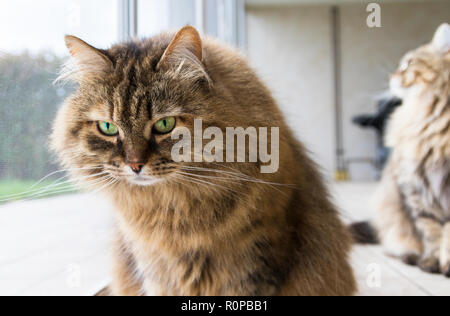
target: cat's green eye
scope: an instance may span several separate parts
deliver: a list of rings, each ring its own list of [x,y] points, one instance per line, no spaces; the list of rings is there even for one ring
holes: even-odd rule
[[[119,131],[117,127],[117,126],[105,121],[102,121],[98,122],[98,127],[101,133],[102,133],[107,136],[114,136],[118,135]]]
[[[175,127],[176,123],[176,119],[173,117],[168,117],[156,122],[156,123],[153,128],[154,132],[155,132],[158,134],[167,134],[171,132]]]

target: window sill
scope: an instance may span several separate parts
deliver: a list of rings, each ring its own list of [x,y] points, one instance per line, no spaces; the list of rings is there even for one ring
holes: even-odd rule
[[[107,284],[110,276],[109,246],[113,221],[109,204],[105,200],[86,194],[78,194],[35,201],[14,203],[0,206],[0,271],[0,295],[25,295],[91,296],[95,294]]]

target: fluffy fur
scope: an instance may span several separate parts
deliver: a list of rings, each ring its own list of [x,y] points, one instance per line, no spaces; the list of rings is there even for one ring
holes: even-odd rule
[[[393,147],[393,153],[385,172],[376,197],[376,216],[374,223],[380,239],[390,254],[400,257],[408,264],[418,264],[425,272],[442,273],[450,277],[450,105],[449,101],[450,89],[450,25],[444,24],[438,30],[432,43],[407,54],[402,61],[399,69],[392,77],[391,83],[392,91],[399,97],[403,98],[403,106],[397,109],[391,121],[387,137],[388,146]]]
[[[347,258],[350,247],[349,236],[329,198],[315,164],[308,158],[302,145],[295,140],[270,93],[240,55],[231,49],[207,38],[202,40],[195,29],[186,26],[176,34],[163,34],[146,40],[120,44],[106,50],[97,50],[77,38],[67,37],[66,41],[74,60],[73,67],[61,77],[79,82],[79,89],[69,98],[60,111],[55,122],[52,143],[64,166],[70,169],[73,177],[91,188],[102,187],[114,202],[117,222],[114,255],[114,281],[109,290],[113,295],[353,295],[356,289],[353,273]],[[152,132],[153,123],[164,117],[177,117],[177,127],[185,126],[192,130],[194,118],[202,119],[205,127],[280,127],[280,170],[274,174],[260,174],[260,163],[174,163],[170,154],[174,142],[169,135],[158,135]],[[105,137],[97,129],[97,121],[111,121],[119,127],[119,136]],[[126,165],[140,161],[144,167],[139,177]]]

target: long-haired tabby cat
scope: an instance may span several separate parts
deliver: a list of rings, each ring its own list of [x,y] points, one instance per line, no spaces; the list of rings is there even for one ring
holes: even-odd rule
[[[391,91],[403,100],[403,106],[397,109],[392,118],[387,138],[388,145],[394,149],[377,194],[376,218],[373,222],[380,240],[391,255],[401,257],[407,264],[418,264],[422,270],[434,273],[442,273],[450,277],[450,24],[444,24],[437,31],[432,43],[409,53],[403,58],[399,70],[392,76]],[[368,227],[363,222],[352,227],[359,236],[372,237],[367,231]],[[365,242],[370,240],[359,240]]]
[[[201,38],[193,27],[185,27],[176,34],[162,34],[149,39],[116,45],[107,50],[96,49],[72,35],[65,38],[76,67],[62,76],[77,81],[80,87],[65,103],[57,116],[51,145],[74,177],[92,188],[102,187],[114,202],[117,225],[114,259],[114,280],[110,288],[112,295],[351,295],[355,293],[355,281],[347,258],[350,247],[350,238],[329,198],[315,164],[307,157],[303,148],[294,138],[270,93],[239,54],[213,40]],[[183,127],[193,130],[194,119],[202,119],[204,127],[213,126],[225,131],[226,127],[280,127],[280,164],[278,173],[260,174],[261,163],[175,163],[170,154],[175,142],[170,135]]]

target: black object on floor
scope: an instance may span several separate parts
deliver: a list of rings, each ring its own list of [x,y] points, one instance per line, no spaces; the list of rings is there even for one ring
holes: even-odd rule
[[[402,105],[402,100],[397,98],[393,98],[389,99],[384,99],[380,101],[378,105],[379,109],[377,113],[371,114],[360,115],[353,118],[353,123],[363,128],[370,128],[375,129],[378,137],[378,141],[376,163],[380,170],[384,167],[389,157],[390,153],[390,149],[385,146],[384,142],[384,138],[388,121],[393,112],[400,106]]]

